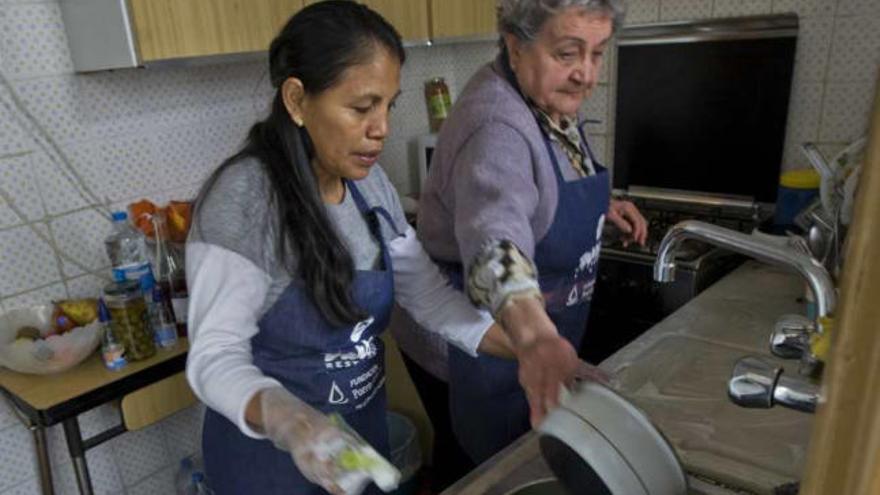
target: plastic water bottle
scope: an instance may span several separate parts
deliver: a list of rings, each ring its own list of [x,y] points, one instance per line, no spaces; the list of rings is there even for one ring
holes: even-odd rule
[[[148,296],[148,302],[151,298],[152,290],[155,283],[152,271],[148,260],[145,240],[142,234],[130,226],[127,221],[127,214],[121,211],[112,213],[113,231],[105,240],[105,247],[112,266],[113,276],[116,281],[134,280],[138,281],[144,294]]]
[[[114,337],[110,324],[110,315],[103,299],[98,299],[98,317],[101,324],[102,340],[102,347],[101,351],[103,362],[107,368],[114,371],[120,369],[126,365],[127,361],[124,355],[124,346]]]
[[[174,346],[177,341],[177,325],[174,317],[171,311],[169,301],[163,296],[162,289],[158,285],[153,288],[152,295],[152,322],[154,334],[154,339],[157,345],[162,348],[166,348]]]

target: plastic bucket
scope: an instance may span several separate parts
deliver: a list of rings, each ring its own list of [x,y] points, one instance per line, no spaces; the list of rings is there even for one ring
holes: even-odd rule
[[[391,455],[391,462],[401,473],[400,487],[392,493],[396,495],[412,495],[416,493],[418,486],[417,474],[422,465],[421,451],[415,426],[409,418],[389,410],[387,417],[387,422]]]

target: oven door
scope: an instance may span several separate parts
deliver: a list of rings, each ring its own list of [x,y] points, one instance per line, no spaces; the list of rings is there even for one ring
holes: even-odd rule
[[[654,255],[618,251],[605,248],[602,252],[599,265],[599,272],[584,339],[579,350],[580,357],[593,364],[598,364],[651,328],[743,262],[745,258],[722,250],[713,249],[692,262],[678,263],[675,282],[659,284],[653,280]]]

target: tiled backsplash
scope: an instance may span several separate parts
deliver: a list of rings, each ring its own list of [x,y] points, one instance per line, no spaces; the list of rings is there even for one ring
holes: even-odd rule
[[[239,145],[248,127],[267,105],[271,94],[263,64],[256,61],[221,65],[167,66],[80,75],[74,75],[57,1],[0,0],[0,72],[5,82],[0,85],[0,310],[66,296],[96,295],[108,270],[102,242],[110,223],[90,206],[97,202],[117,208],[144,197],[156,202],[192,197],[204,176]],[[808,166],[795,147],[803,141],[817,141],[824,153],[831,153],[865,132],[880,60],[880,0],[629,0],[629,23],[785,12],[796,12],[802,17],[784,167],[797,168]],[[87,453],[96,493],[170,494],[178,459],[199,449],[201,407],[193,407],[142,431],[125,434]],[[421,85],[426,78],[444,75],[455,97],[473,71],[495,55],[495,42],[410,47],[403,73],[402,94],[392,117],[392,133],[381,162],[402,195],[415,189],[410,140],[429,130]],[[39,493],[30,436],[4,404],[0,404],[0,495]],[[584,108],[589,117],[602,121],[587,128],[595,154],[607,163],[612,162],[614,89],[607,76],[615,67],[612,52],[600,85]],[[60,428],[49,431],[57,493],[75,493],[75,481]],[[108,405],[82,416],[81,423],[85,436],[115,423],[116,411]]]

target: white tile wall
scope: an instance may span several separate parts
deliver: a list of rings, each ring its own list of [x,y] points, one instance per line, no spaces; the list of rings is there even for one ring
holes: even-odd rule
[[[0,295],[6,297],[42,287],[55,281],[61,281],[61,276],[52,251],[49,245],[40,239],[27,225],[6,230],[0,231],[0,271],[3,275],[0,279]]]
[[[4,466],[0,471],[0,494],[34,477],[36,472],[35,457],[32,446],[32,437],[27,429],[15,424],[0,431],[0,466]]]
[[[81,266],[93,271],[109,265],[104,245],[102,240],[112,231],[110,222],[102,215],[91,209],[87,209],[60,216],[52,220],[51,224],[57,247],[80,265],[78,266],[66,259],[62,259],[62,269],[66,277],[75,277],[85,273]]]
[[[800,18],[799,33],[796,52],[795,79],[799,82],[808,82],[823,81],[826,73],[834,23],[832,18],[816,17]]]
[[[164,467],[169,465],[170,456],[163,437],[161,422],[142,429],[127,433],[113,439],[108,442],[118,465],[123,484],[127,487],[135,485]]]
[[[263,61],[127,70],[74,75],[56,0],[0,0],[0,74],[10,81],[17,99],[0,83],[0,185],[26,214],[20,219],[0,200],[0,310],[66,296],[96,295],[105,282],[107,262],[102,243],[109,223],[94,211],[62,165],[64,157],[101,201],[118,207],[144,196],[160,203],[173,198],[192,198],[206,174],[240,145],[254,119],[265,112],[272,94]],[[807,166],[796,147],[804,140],[818,141],[821,150],[829,154],[865,131],[880,58],[880,0],[628,0],[627,24],[777,12],[797,12],[801,26],[784,164],[785,168]],[[147,429],[124,435],[88,453],[96,493],[170,494],[179,457],[198,451],[202,408],[196,406]],[[445,76],[455,100],[472,73],[495,56],[495,41],[410,48],[403,72],[402,93],[392,117],[392,132],[381,161],[395,185],[405,194],[414,190],[412,138],[428,131],[422,83],[431,76]],[[0,405],[0,495],[39,493],[30,436],[4,405]],[[613,162],[614,58],[610,52],[600,85],[586,106],[591,117],[602,115],[604,124],[587,128],[592,149],[606,163]],[[75,482],[59,427],[50,432],[58,493],[75,493]],[[117,412],[109,405],[83,415],[80,425],[87,436],[114,424]],[[59,250],[87,267],[87,273],[58,257]],[[31,230],[36,227],[54,242],[48,244]]]
[[[715,0],[713,15],[716,17],[726,17],[745,16],[766,14],[771,12],[772,8],[772,0]]]
[[[45,213],[39,190],[39,185],[33,164],[33,154],[23,154],[0,161],[0,229],[42,219]],[[6,195],[11,204],[6,203]],[[19,217],[19,213],[23,214],[25,218]]]
[[[3,55],[5,71],[9,77],[20,78],[67,73],[72,71],[72,64],[58,4],[54,3],[24,3],[19,5],[10,5],[0,12],[0,49]]]
[[[169,453],[172,459],[178,460],[199,453],[201,449],[201,435],[204,412],[204,406],[198,405],[174,414],[161,423],[162,433]]]
[[[86,207],[94,202],[85,200],[83,188],[78,184],[64,166],[65,159],[81,178],[85,172],[94,168],[93,164],[97,157],[97,145],[91,142],[68,144],[61,149],[62,156],[56,152],[48,153],[42,150],[36,151],[32,157],[33,167],[40,186],[40,190],[45,208],[50,215],[56,215]],[[86,182],[86,186],[95,194],[95,188],[93,183]]]
[[[836,83],[841,82],[858,82],[869,83],[874,81],[877,77],[880,64],[880,32],[876,19],[868,16],[837,17],[835,22],[828,77],[828,81]],[[880,5],[880,0],[875,4]]]
[[[773,0],[773,13],[796,13],[800,16],[804,17],[821,16],[828,16],[833,15],[838,0]],[[726,0],[716,0],[720,2]]]
[[[713,0],[661,0],[660,5],[660,19],[665,21],[674,20],[686,20],[707,18],[712,16],[713,4]]]
[[[0,104],[0,157],[24,152],[33,148],[30,139],[20,123],[15,120],[13,115],[9,110],[5,104]],[[0,89],[0,94],[4,103],[8,100],[8,92],[4,90]]]
[[[626,14],[625,21],[628,25],[649,23],[659,21],[660,17],[660,0],[631,0],[626,3]]]
[[[826,87],[825,101],[820,129],[820,141],[827,143],[832,142],[848,142],[856,139],[865,134],[867,130],[869,114],[874,98],[873,92],[874,88],[874,83],[859,83],[845,84],[829,83]]]
[[[855,16],[875,16],[880,15],[880,3],[875,0],[839,0],[839,2],[837,14],[844,16],[854,15]]]

